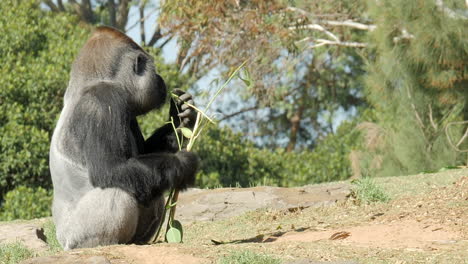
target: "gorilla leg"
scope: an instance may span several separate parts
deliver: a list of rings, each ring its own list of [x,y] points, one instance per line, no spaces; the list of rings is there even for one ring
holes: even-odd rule
[[[164,197],[161,196],[152,201],[149,207],[145,207],[139,204],[139,217],[137,229],[134,237],[132,240],[133,243],[140,244],[147,244],[156,230],[162,218],[164,211],[165,202]]]
[[[56,223],[57,227],[57,238],[65,250],[76,248],[91,247],[129,242],[133,237],[135,233],[139,216],[139,209],[138,204],[135,198],[119,188],[107,188],[105,189],[95,188],[85,194],[78,202],[74,208],[66,210],[61,216]]]

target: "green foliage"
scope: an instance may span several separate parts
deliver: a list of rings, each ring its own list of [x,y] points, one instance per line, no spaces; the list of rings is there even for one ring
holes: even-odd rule
[[[370,14],[376,20],[377,29],[370,35],[374,54],[367,68],[368,74],[365,80],[369,99],[375,109],[376,123],[384,132],[384,138],[378,147],[366,151],[362,166],[371,173],[379,176],[412,174],[424,171],[433,171],[446,166],[462,165],[465,158],[451,148],[446,140],[445,127],[452,121],[468,120],[468,102],[466,64],[468,60],[468,42],[467,36],[468,20],[452,18],[436,6],[436,1],[423,1],[386,0],[377,2],[370,1]],[[443,1],[449,6],[457,7],[453,1]],[[461,133],[465,128],[460,127],[453,134]],[[376,167],[376,157],[382,161]]]
[[[19,185],[50,187],[51,183],[48,168],[48,162],[49,142],[54,124],[62,105],[62,97],[67,83],[70,66],[74,56],[88,34],[87,28],[79,25],[75,18],[64,15],[56,15],[42,11],[35,0],[18,1],[14,0],[5,0],[0,7],[0,30],[2,34],[0,41],[0,100],[0,135],[2,135],[0,143],[0,199],[6,192]]]
[[[30,219],[51,216],[52,191],[48,191],[40,187],[36,188],[32,188],[23,186],[19,186],[5,195],[3,204],[0,208],[0,220],[7,221],[18,219]]]
[[[49,218],[42,226],[44,230],[44,234],[46,238],[46,241],[49,247],[49,251],[52,252],[57,252],[62,251],[62,248],[58,241],[56,237],[56,229],[54,224],[51,218]]]
[[[166,241],[169,243],[181,243],[182,241],[182,234],[180,230],[174,227],[171,227],[166,233]]]
[[[255,147],[253,143],[243,138],[241,134],[237,134],[228,129],[209,128],[203,135],[195,147],[195,151],[199,154],[201,161],[201,172],[197,178],[197,185],[201,187],[232,186],[239,186],[246,187],[254,185],[296,186],[329,181],[343,180],[352,176],[348,157],[349,152],[359,143],[359,132],[353,129],[353,123],[344,123],[338,130],[336,134],[331,134],[321,141],[315,149],[298,152],[286,152],[282,149],[271,150]]]
[[[329,134],[324,139],[317,142],[317,146],[312,150],[303,151],[299,153],[285,153],[277,158],[283,160],[284,167],[289,169],[284,175],[282,180],[283,182],[282,186],[297,186],[306,184],[345,180],[351,177],[352,173],[350,165],[349,156],[351,150],[358,148],[360,144],[360,132],[354,129],[355,122],[343,122],[338,128],[336,133]],[[289,181],[293,184],[288,184]]]
[[[250,251],[244,251],[240,252],[237,252],[227,256],[223,257],[217,261],[220,264],[278,264],[282,262],[278,259],[267,255],[262,254],[258,254]]]
[[[30,249],[26,248],[23,244],[19,242],[15,242],[15,243],[4,244],[0,245],[0,263],[3,264],[16,264],[25,259],[30,258],[35,256],[35,255]]]
[[[368,177],[357,180],[352,183],[355,184],[355,188],[353,188],[353,194],[356,199],[360,202],[364,203],[381,202],[386,202],[390,200],[389,196],[377,185],[375,183],[371,178]]]

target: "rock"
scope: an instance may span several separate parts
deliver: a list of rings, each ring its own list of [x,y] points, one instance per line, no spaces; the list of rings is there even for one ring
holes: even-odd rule
[[[56,256],[47,256],[34,258],[26,260],[19,264],[50,264],[54,263],[59,264],[112,264],[106,257],[102,256],[90,256],[68,255],[58,255]]]
[[[32,222],[20,223],[4,223],[0,224],[0,244],[13,243],[18,241],[25,245],[28,248],[36,252],[40,252],[48,250],[48,244],[44,241],[45,237],[41,226],[43,222],[39,221],[30,221]]]
[[[301,209],[309,207],[315,207],[334,204],[338,201],[343,201],[351,194],[351,185],[347,183],[334,183],[332,184],[312,185],[293,188],[265,187],[243,188],[223,188],[211,190],[192,189],[186,192],[180,194],[176,214],[176,218],[184,222],[203,221],[212,221],[224,219],[261,208],[268,208],[281,210],[288,209]]]

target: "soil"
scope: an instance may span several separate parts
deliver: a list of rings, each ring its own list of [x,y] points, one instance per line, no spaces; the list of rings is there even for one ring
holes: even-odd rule
[[[468,263],[468,169],[441,174],[395,177],[396,187],[390,187],[392,179],[383,179],[380,186],[392,196],[391,202],[369,204],[354,200],[350,192],[351,183],[342,183],[306,186],[299,188],[283,188],[261,187],[241,189],[194,190],[181,196],[178,214],[184,225],[184,244],[158,243],[154,245],[120,245],[55,253],[45,262],[44,257],[29,260],[25,263],[79,263],[75,261],[63,261],[72,256],[78,256],[81,263],[215,263],[222,257],[236,252],[249,251],[274,257],[286,263]],[[30,227],[35,222],[0,224],[0,238],[5,235],[6,225],[25,225]],[[87,260],[94,256],[103,256],[106,262],[91,262]]]

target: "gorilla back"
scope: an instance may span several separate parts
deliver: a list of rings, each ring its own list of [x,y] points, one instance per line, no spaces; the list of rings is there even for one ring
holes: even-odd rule
[[[146,113],[163,105],[166,95],[166,87],[161,77],[155,73],[153,58],[123,33],[108,27],[98,27],[85,44],[73,64],[69,84],[65,93],[63,109],[53,135],[50,150],[50,169],[54,187],[53,216],[57,231],[57,237],[64,249],[133,242],[144,243],[152,234],[160,221],[164,202],[163,191],[173,187],[184,189],[193,184],[198,165],[198,160],[195,154],[178,150],[173,130],[169,124],[156,130],[150,138],[144,140],[135,116]],[[176,116],[181,121],[178,125],[188,124],[193,115],[190,110]],[[179,97],[186,99],[178,106],[186,109],[186,102],[193,103],[190,95],[185,94]]]

